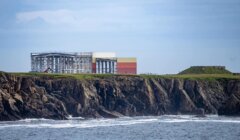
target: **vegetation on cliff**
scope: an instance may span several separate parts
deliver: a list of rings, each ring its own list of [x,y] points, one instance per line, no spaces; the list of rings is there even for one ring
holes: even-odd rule
[[[131,75],[127,75],[109,74],[60,74],[42,73],[10,73],[17,76],[36,77],[40,77],[59,78],[66,78],[83,79],[93,79],[100,78],[98,79],[107,78],[111,78],[123,76],[132,77],[149,78],[160,79],[158,78],[169,79],[173,79],[171,78],[178,79],[183,79],[202,80],[208,80],[227,79],[240,79],[240,75],[226,74],[185,74],[181,75],[177,74],[159,75],[149,74]]]
[[[233,74],[230,71],[225,69],[225,67],[221,66],[193,66],[189,68],[185,70],[184,70],[178,74]]]

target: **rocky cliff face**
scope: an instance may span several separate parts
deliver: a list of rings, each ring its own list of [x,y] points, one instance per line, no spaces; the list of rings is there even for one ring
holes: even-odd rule
[[[156,78],[143,78],[136,76],[115,76],[99,79],[80,80],[68,78],[33,77],[17,76],[5,73],[0,73],[0,120],[16,120],[26,118],[39,118],[66,119],[67,115],[87,117],[115,117],[122,116],[151,115],[174,114],[198,114],[204,112],[208,114],[233,115],[240,115],[240,80],[231,80],[221,79],[214,81],[174,79]]]

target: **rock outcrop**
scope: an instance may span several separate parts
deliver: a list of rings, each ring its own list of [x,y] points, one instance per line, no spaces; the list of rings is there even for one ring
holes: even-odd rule
[[[218,79],[213,81],[203,80],[193,80],[158,78],[144,78],[137,76],[111,76],[104,78],[83,79],[65,78],[53,78],[46,76],[18,76],[6,73],[0,73],[0,120],[16,120],[26,118],[40,118],[63,119],[70,115],[74,116],[89,117],[107,117],[111,118],[115,117],[124,116],[154,115],[171,114],[203,114],[240,115],[240,80]]]

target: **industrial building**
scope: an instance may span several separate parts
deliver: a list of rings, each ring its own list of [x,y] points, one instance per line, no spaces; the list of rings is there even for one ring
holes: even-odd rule
[[[70,53],[66,53],[49,52],[45,53],[31,53],[31,71],[34,72],[60,73],[91,73],[104,74],[108,73],[113,74],[137,74],[137,62],[136,58],[118,58],[115,53],[107,52],[90,52]]]

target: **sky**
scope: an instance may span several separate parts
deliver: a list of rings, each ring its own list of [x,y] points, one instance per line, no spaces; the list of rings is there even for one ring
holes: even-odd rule
[[[219,65],[226,66],[231,72],[240,72],[240,0],[0,0],[0,71],[17,72],[26,72],[30,71],[30,52],[116,52],[118,57],[137,57],[138,65],[138,73],[171,74],[177,73],[191,66],[204,65]]]

